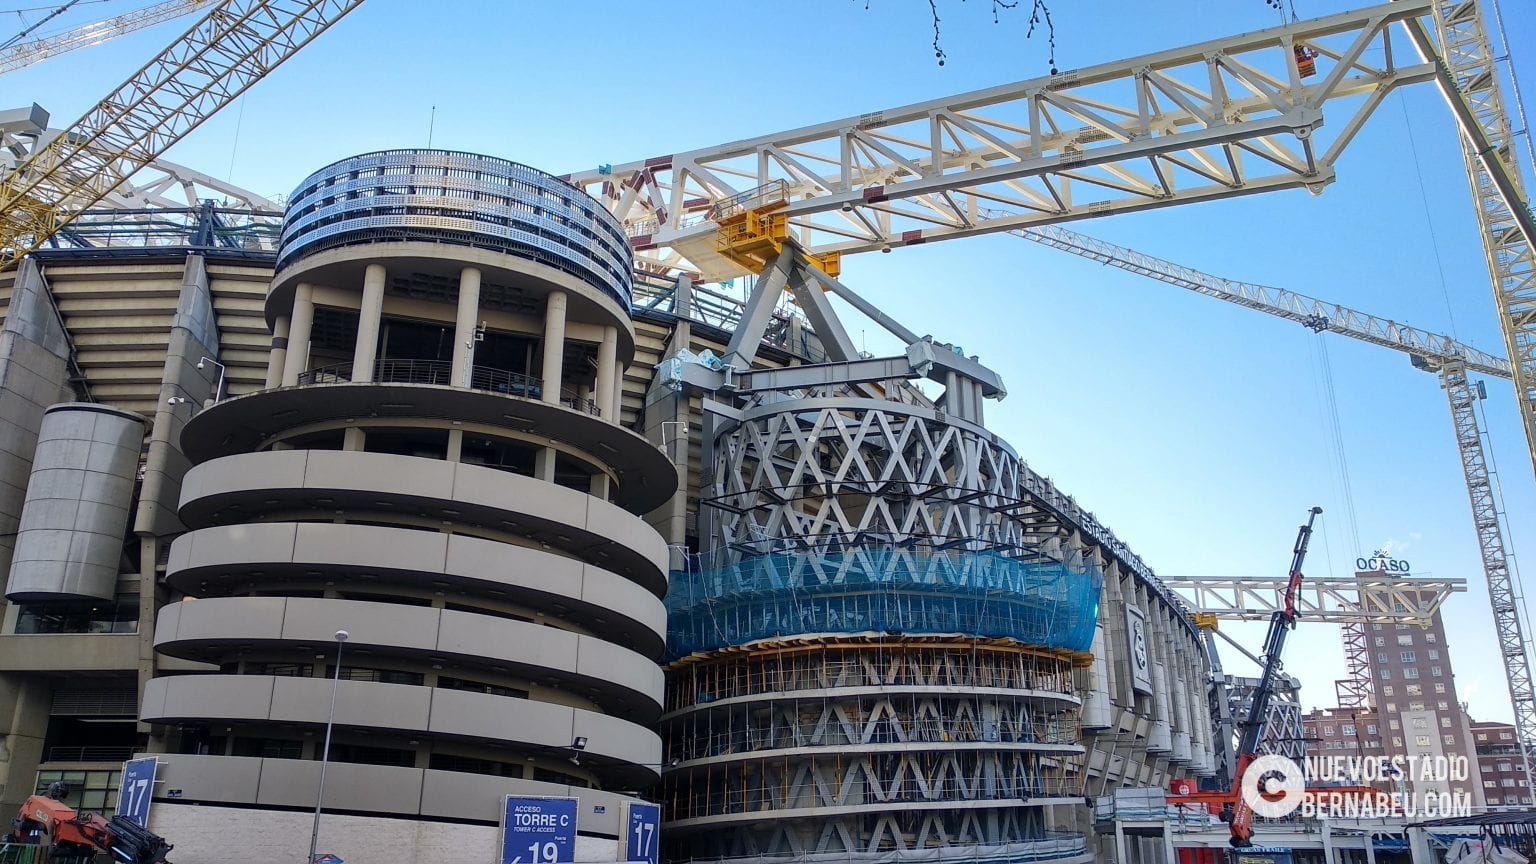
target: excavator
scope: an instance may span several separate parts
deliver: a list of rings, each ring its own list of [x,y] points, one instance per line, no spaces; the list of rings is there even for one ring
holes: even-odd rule
[[[117,864],[168,864],[165,857],[173,847],[160,837],[122,816],[114,816],[109,820],[92,813],[79,813],[62,801],[69,791],[66,783],[58,782],[49,786],[43,795],[34,795],[28,798],[12,823],[12,830],[0,843],[0,860],[5,860],[5,851],[15,847],[47,847],[46,861],[52,864],[88,864],[101,852],[107,852]]]

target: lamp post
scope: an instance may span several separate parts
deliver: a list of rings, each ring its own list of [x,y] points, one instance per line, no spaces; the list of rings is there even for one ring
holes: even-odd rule
[[[346,630],[337,630],[334,635],[337,645],[336,660],[330,706],[322,753],[319,784],[313,822],[309,854],[305,864],[313,864],[317,854],[318,834],[323,803],[326,771],[335,713],[336,696],[339,685],[342,652],[345,641],[350,637]]]

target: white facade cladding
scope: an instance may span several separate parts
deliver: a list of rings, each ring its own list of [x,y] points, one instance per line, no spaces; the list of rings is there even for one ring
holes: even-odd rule
[[[56,599],[112,599],[115,594],[145,429],[144,421],[138,415],[94,404],[62,402],[45,410],[39,430],[5,596],[14,601],[38,601]]]

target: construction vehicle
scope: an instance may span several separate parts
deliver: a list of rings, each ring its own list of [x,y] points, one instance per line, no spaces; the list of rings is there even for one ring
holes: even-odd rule
[[[1230,824],[1230,844],[1237,848],[1251,846],[1253,809],[1241,793],[1245,771],[1259,755],[1258,748],[1263,739],[1268,716],[1269,703],[1273,695],[1277,678],[1283,666],[1282,654],[1289,631],[1293,629],[1299,616],[1296,607],[1296,601],[1303,577],[1302,569],[1316,516],[1322,512],[1320,506],[1309,509],[1308,521],[1298,529],[1283,605],[1272,613],[1264,645],[1264,665],[1259,684],[1254,691],[1239,743],[1235,773],[1231,786],[1232,805]],[[1264,787],[1259,785],[1261,795]]]
[[[46,860],[52,864],[84,864],[93,860],[99,852],[107,852],[118,864],[167,864],[165,857],[173,847],[162,838],[123,816],[114,816],[109,820],[92,813],[79,813],[62,801],[68,790],[67,784],[61,782],[50,785],[44,794],[29,796],[13,821],[12,830],[1,847],[47,847]]]

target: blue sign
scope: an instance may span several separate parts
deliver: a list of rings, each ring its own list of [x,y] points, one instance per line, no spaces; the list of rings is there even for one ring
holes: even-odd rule
[[[508,795],[504,801],[501,864],[571,864],[574,860],[577,819],[577,799],[565,797],[526,797]]]
[[[640,802],[628,802],[625,841],[625,861],[630,862],[648,862],[648,864],[658,864],[658,849],[660,814],[660,808],[658,804]]]
[[[141,827],[147,827],[158,761],[153,757],[146,757],[125,762],[122,771],[116,813]]]

